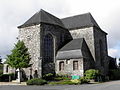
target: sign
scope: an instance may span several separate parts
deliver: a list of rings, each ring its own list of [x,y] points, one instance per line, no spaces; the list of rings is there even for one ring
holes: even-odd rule
[[[73,74],[72,79],[80,79],[80,76],[76,75],[74,75]]]

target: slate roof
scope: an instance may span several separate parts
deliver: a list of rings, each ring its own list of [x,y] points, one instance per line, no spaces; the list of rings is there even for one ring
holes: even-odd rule
[[[94,19],[90,13],[87,13],[83,14],[74,16],[61,19],[66,28],[70,30],[75,29],[86,27],[94,26],[100,28],[99,26]]]
[[[45,11],[41,9],[40,11],[36,13],[28,20],[22,25],[17,27],[20,28],[33,25],[38,24],[40,24],[42,21],[42,23],[46,23],[60,26],[64,28],[65,28],[61,20],[60,19]]]
[[[74,39],[61,48],[59,51],[63,51],[72,50],[81,49],[82,45],[84,39],[82,38],[77,38],[79,39]]]
[[[56,58],[57,60],[66,59],[73,59],[83,57],[82,54],[81,50],[83,43],[84,39],[82,38],[78,38],[80,39],[74,39],[61,48],[58,52]]]

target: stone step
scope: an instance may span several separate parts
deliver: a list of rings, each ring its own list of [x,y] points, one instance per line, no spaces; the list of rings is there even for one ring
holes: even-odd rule
[[[18,80],[12,80],[12,82],[18,82]]]

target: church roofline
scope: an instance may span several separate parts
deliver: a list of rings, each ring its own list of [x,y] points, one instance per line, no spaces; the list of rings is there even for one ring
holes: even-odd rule
[[[23,24],[17,27],[19,28],[23,28],[28,26],[37,25],[41,23],[46,23],[55,25],[65,28],[64,25],[60,19],[51,14],[47,12],[42,9],[40,11],[36,13],[29,19]]]

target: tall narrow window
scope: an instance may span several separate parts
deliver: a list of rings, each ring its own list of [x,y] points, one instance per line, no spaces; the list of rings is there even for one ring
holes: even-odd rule
[[[73,70],[78,70],[78,61],[73,61]]]
[[[99,41],[100,49],[100,60],[101,66],[104,66],[104,61],[103,63],[104,59],[103,50],[103,45],[102,40]]]
[[[54,52],[53,39],[52,35],[51,34],[47,34],[44,38],[43,51],[44,62],[49,62],[47,63],[52,62],[53,62]]]
[[[64,62],[60,62],[59,65],[59,71],[65,70],[64,69]]]

